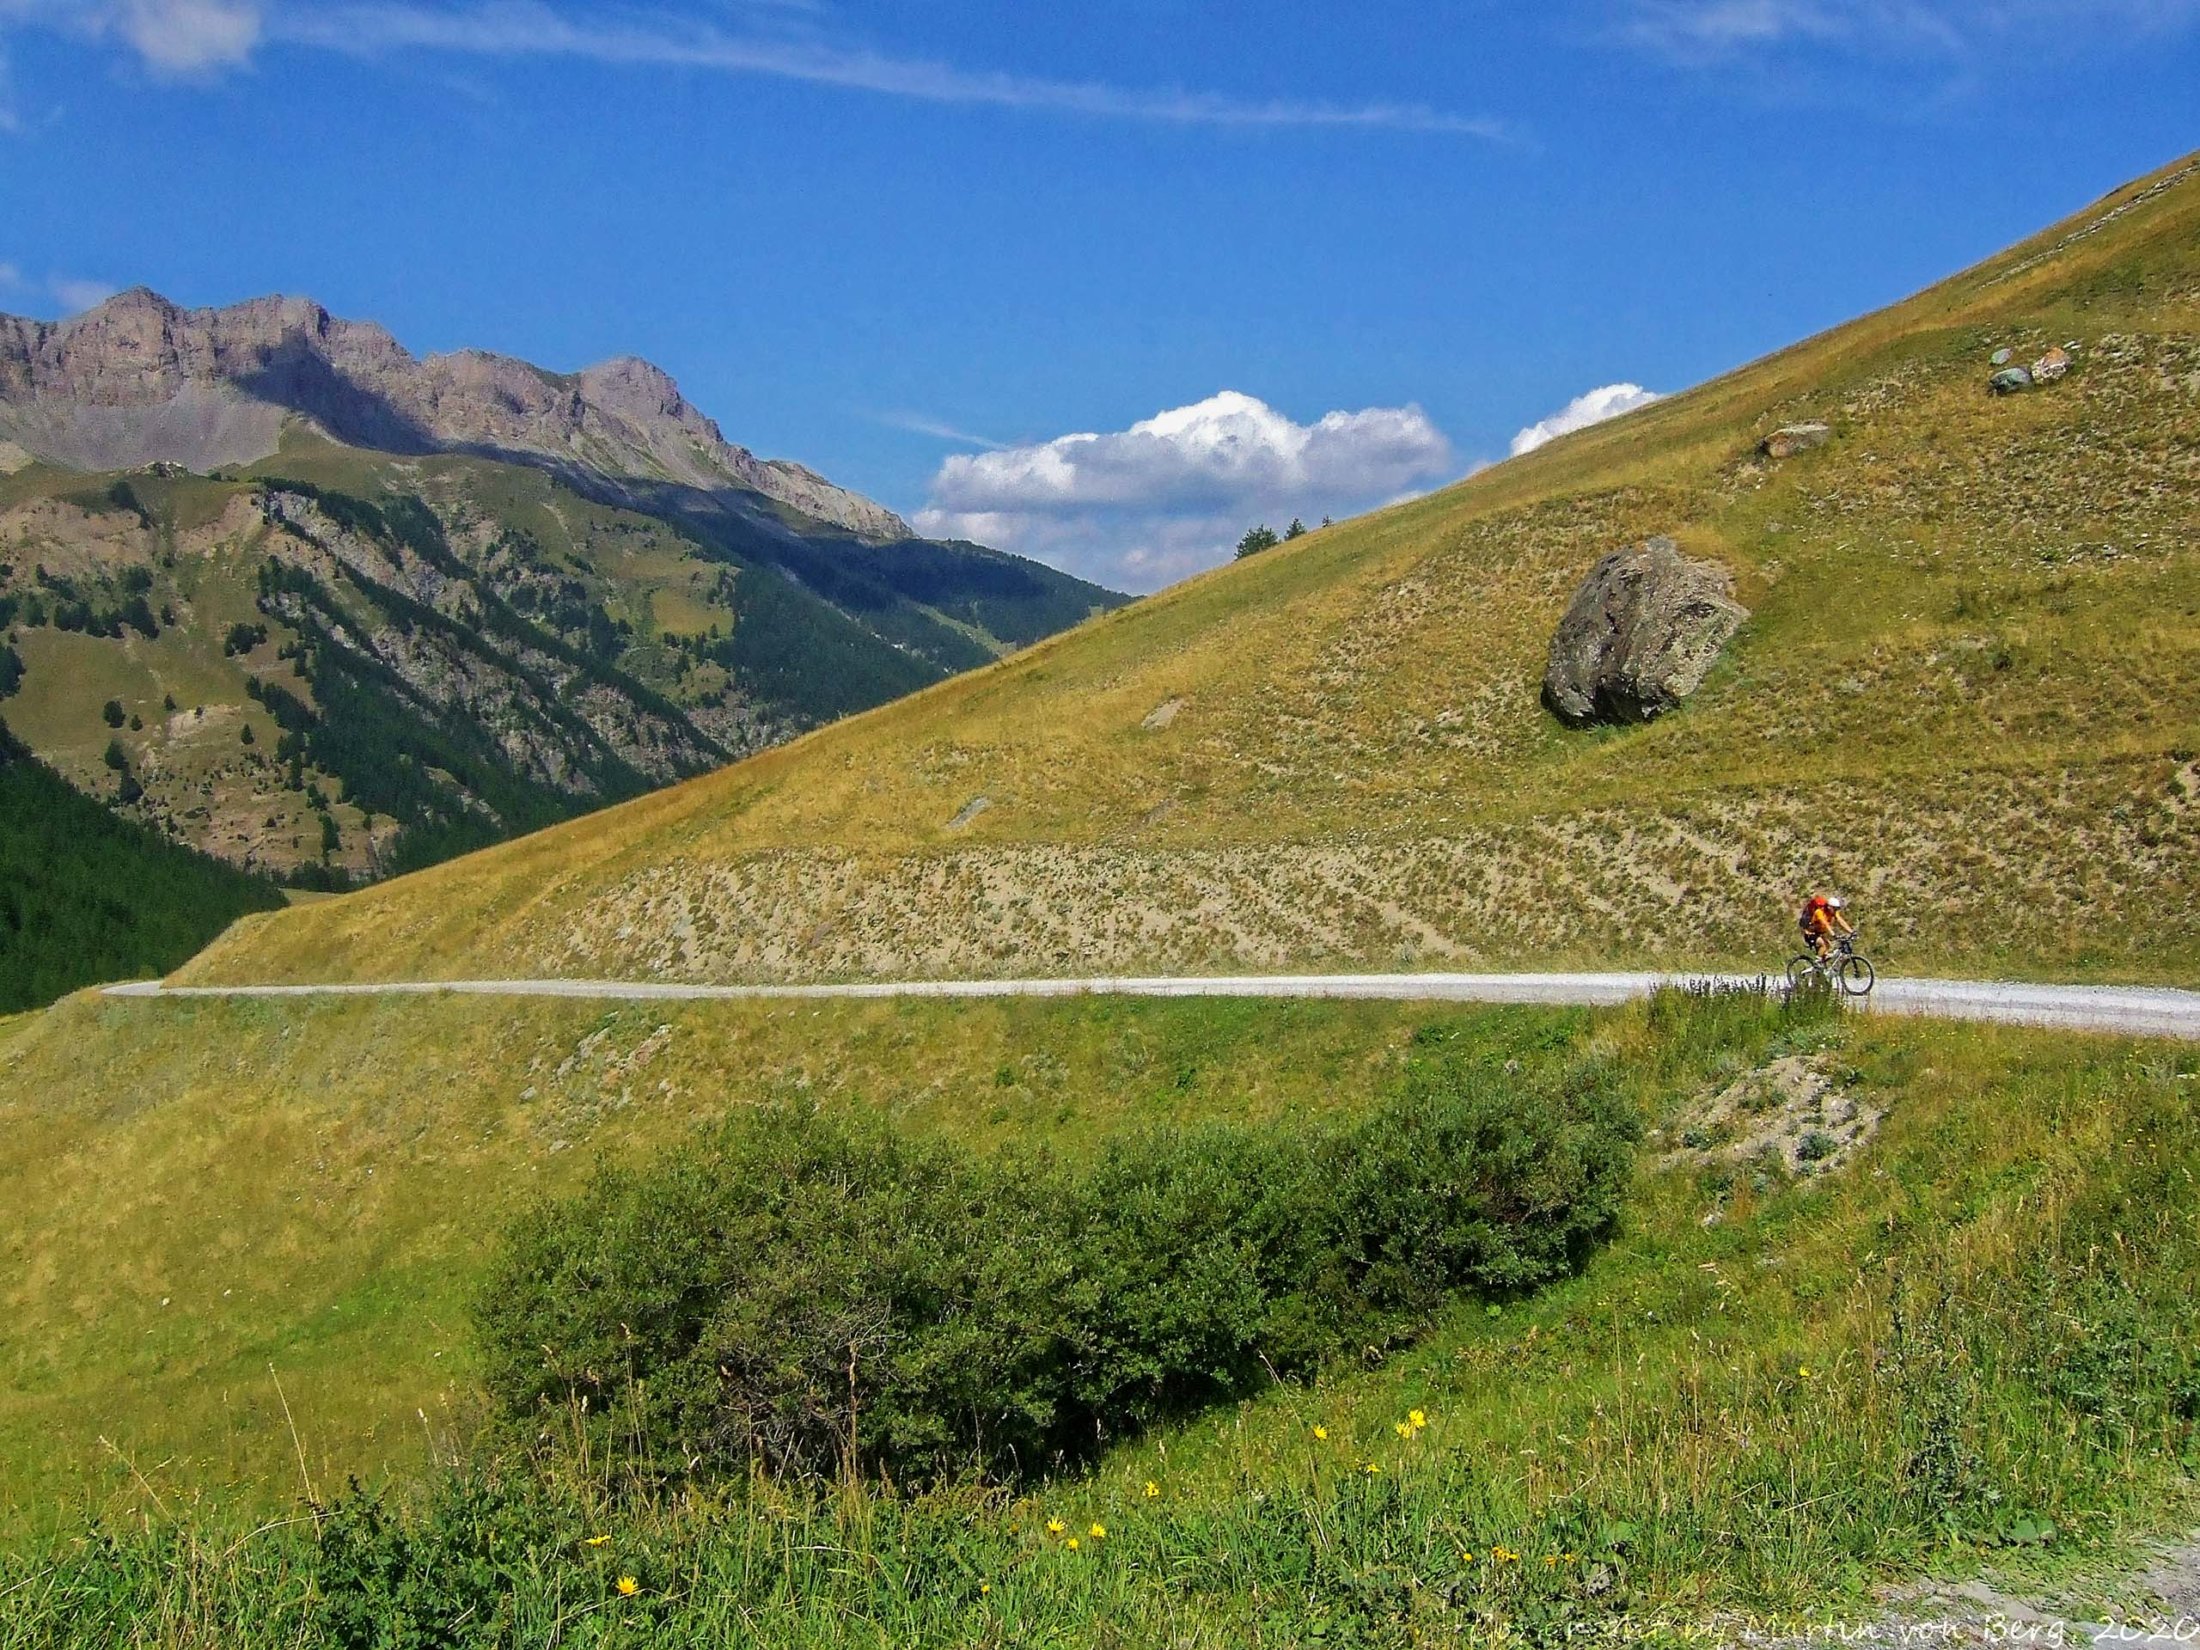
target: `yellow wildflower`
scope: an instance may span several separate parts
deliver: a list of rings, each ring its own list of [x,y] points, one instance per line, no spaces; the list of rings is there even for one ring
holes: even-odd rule
[[[1325,1426],[1317,1424],[1312,1429],[1312,1434],[1317,1441],[1326,1441],[1329,1436],[1328,1430]]]
[[[608,1535],[598,1535],[586,1538],[584,1545],[593,1548],[598,1548],[609,1543],[612,1538]]]
[[[1394,1431],[1402,1439],[1410,1439],[1413,1435],[1413,1428],[1407,1423],[1402,1421],[1394,1424]]]
[[[1799,1367],[1798,1372],[1799,1378],[1807,1381],[1813,1379],[1813,1371],[1807,1364]]]
[[[1147,1481],[1144,1487],[1144,1493],[1147,1500],[1158,1498],[1161,1492],[1157,1483],[1153,1481]]]
[[[981,1595],[989,1595],[992,1589],[990,1582],[985,1582],[981,1584]]]
[[[1096,1521],[1090,1526],[1089,1535],[1096,1541],[1105,1539],[1108,1533],[1104,1525]]]
[[[1046,1526],[1046,1530],[1049,1535],[1060,1536],[1066,1532],[1066,1524],[1059,1517],[1049,1519]]]
[[[1414,1409],[1409,1412],[1408,1420],[1411,1427],[1416,1431],[1424,1429],[1428,1423],[1425,1414],[1421,1409]]]
[[[639,1583],[633,1575],[621,1575],[615,1584],[617,1592],[623,1597],[632,1597],[639,1591]]]
[[[1382,1470],[1380,1464],[1372,1461],[1365,1464],[1364,1471],[1369,1475],[1379,1475]]]
[[[1080,1547],[1080,1541],[1075,1537],[1070,1537],[1066,1544],[1069,1551],[1078,1551]]]
[[[1547,1569],[1554,1569],[1560,1561],[1557,1554],[1545,1554],[1543,1560]]]
[[[1500,1563],[1517,1562],[1520,1555],[1515,1551],[1503,1545],[1499,1545],[1493,1549],[1491,1556],[1494,1562]]]

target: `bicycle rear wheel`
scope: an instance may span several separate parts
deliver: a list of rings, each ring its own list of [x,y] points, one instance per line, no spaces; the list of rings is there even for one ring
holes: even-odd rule
[[[1809,989],[1815,984],[1823,984],[1823,980],[1818,971],[1816,960],[1809,955],[1797,955],[1791,959],[1787,966],[1787,982],[1790,993],[1798,993]]]
[[[1859,955],[1851,955],[1843,959],[1838,971],[1841,988],[1850,996],[1861,997],[1869,995],[1876,982],[1875,970],[1869,960]]]

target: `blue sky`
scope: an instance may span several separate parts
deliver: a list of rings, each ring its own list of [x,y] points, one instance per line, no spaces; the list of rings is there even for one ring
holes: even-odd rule
[[[1602,411],[1686,385],[1932,281],[2200,143],[2200,0],[1452,0],[1047,6],[1024,0],[703,0],[686,6],[361,0],[0,0],[0,308],[56,317],[116,286],[145,283],[191,305],[290,291],[385,324],[417,352],[480,345],[566,369],[625,352],[663,364],[737,442],[807,463],[940,531],[963,531],[1143,589],[1217,559],[1249,520],[1346,513],[1459,476],[1590,391]]]

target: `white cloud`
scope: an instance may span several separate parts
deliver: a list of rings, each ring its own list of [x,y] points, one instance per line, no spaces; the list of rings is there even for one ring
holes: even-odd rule
[[[1577,397],[1552,415],[1516,433],[1509,450],[1514,458],[1532,451],[1565,434],[1600,423],[1661,399],[1659,394],[1632,383],[1618,383],[1597,388]]]
[[[1119,588],[1150,590],[1227,559],[1244,528],[1263,520],[1280,530],[1290,520],[1348,513],[1409,496],[1457,473],[1451,444],[1417,406],[1330,413],[1310,425],[1296,422],[1254,397],[1226,390],[1204,401],[1161,413],[1120,432],[1072,434],[1041,443],[945,459],[931,485],[930,500],[914,521],[929,536],[969,538],[1034,556]]]
[[[1245,98],[1177,87],[1143,88],[984,71],[778,32],[738,32],[667,7],[616,11],[554,6],[542,0],[468,0],[458,5],[402,0],[0,0],[0,26],[34,26],[127,43],[156,72],[187,73],[243,63],[262,41],[367,56],[410,51],[498,58],[571,58],[618,66],[656,66],[775,78],[927,102],[1038,110],[1153,123],[1258,128],[1344,128],[1500,139],[1507,135],[1496,122],[1417,104]],[[809,8],[753,0],[742,9],[757,17]]]

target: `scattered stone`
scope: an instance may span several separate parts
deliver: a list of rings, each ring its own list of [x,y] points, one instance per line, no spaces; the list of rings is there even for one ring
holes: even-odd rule
[[[2072,358],[2066,350],[2058,346],[2049,349],[2030,369],[2031,378],[2037,385],[2056,381],[2067,375],[2072,364]]]
[[[1809,1057],[1789,1055],[1741,1076],[1679,1120],[1679,1148],[1663,1155],[1658,1167],[1777,1166],[1791,1176],[1827,1175],[1841,1168],[1871,1139],[1885,1112],[1837,1088],[1830,1076]]]
[[[1143,720],[1141,725],[1145,730],[1156,731],[1168,727],[1185,706],[1185,700],[1180,697],[1171,697],[1154,708]]]
[[[2029,370],[2021,366],[2007,368],[1994,374],[1989,383],[1991,391],[1999,396],[2029,391],[2033,386],[2033,379]]]
[[[1672,539],[1661,537],[1602,558],[1577,592],[1551,641],[1543,691],[1544,704],[1569,725],[1645,722],[1673,709],[1699,687],[1717,656],[1750,614],[1732,598],[1732,577],[1724,568],[1684,557]]]
[[[970,800],[948,824],[947,829],[954,830],[965,828],[992,806],[991,799],[983,794]]]
[[[1998,369],[2009,365],[2013,359],[2014,351],[2008,347],[2002,347],[1993,352],[1990,358],[1990,365]]]
[[[1760,455],[1776,460],[1785,459],[1825,444],[1831,439],[1831,428],[1824,423],[1810,422],[1784,427],[1767,436],[1759,445]]]

